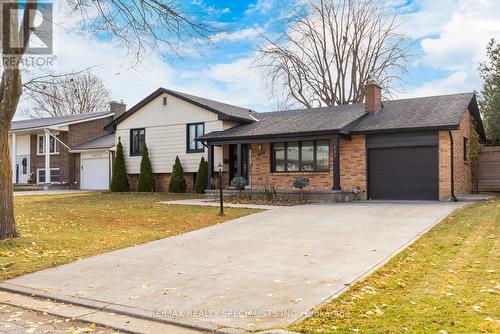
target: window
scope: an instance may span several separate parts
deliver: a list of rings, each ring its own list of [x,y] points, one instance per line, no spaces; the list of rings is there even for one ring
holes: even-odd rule
[[[163,106],[167,106],[167,98],[165,95],[162,100],[162,102]]]
[[[37,148],[38,146],[37,154],[41,155],[45,154],[45,135],[39,135],[38,138],[38,143]],[[57,154],[58,145],[56,140],[53,136],[49,136],[49,153],[52,154]],[[59,137],[58,134],[56,137],[60,138]]]
[[[138,156],[142,155],[143,147],[145,143],[145,131],[144,127],[139,129],[131,129],[130,132],[130,156]]]
[[[50,171],[50,183],[59,183],[60,181],[60,172],[59,168],[51,168]],[[45,169],[38,169],[37,172],[37,183],[48,183],[46,180],[46,176]]]
[[[191,124],[187,124],[187,153],[199,152],[203,152],[204,151],[204,147],[202,143],[203,142],[197,141],[194,139],[198,137],[204,135],[204,123],[195,123]]]
[[[467,161],[468,159],[468,138],[465,138],[464,136],[463,141],[463,157],[464,161]]]
[[[317,141],[290,142],[286,143],[274,143],[272,146],[272,161],[271,168],[272,172],[298,172],[302,171],[309,172],[329,172],[329,140],[319,140]]]

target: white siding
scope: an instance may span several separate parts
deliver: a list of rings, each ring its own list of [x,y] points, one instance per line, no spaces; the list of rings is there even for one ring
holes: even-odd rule
[[[186,123],[205,122],[205,134],[214,131],[219,131],[232,126],[234,123],[218,121],[218,115],[192,104],[172,96],[168,95],[168,102],[166,107],[161,104],[164,95],[158,97],[118,125],[116,131],[116,142],[120,139],[124,148],[126,167],[129,174],[139,174],[141,157],[129,155],[130,135],[130,129],[137,128],[145,128],[145,136],[152,165],[153,173],[170,173],[176,157],[178,155],[185,172],[197,172],[200,159],[203,155],[207,160],[207,149],[202,153],[186,153]],[[215,146],[214,153],[214,167],[222,161],[221,149]]]
[[[18,135],[16,139],[17,145],[17,150],[16,152],[18,156],[23,155],[30,155],[30,135]]]

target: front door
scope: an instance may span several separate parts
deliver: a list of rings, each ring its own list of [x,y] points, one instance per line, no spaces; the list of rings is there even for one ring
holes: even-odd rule
[[[237,145],[229,145],[229,176],[231,181],[236,175],[237,173]],[[242,143],[242,149],[241,166],[242,176],[246,179],[248,184],[249,177],[248,179],[249,173],[249,150],[248,145]]]
[[[29,162],[30,156],[28,155],[25,155],[21,156],[17,156],[16,163],[16,178],[15,182],[19,184],[27,184],[30,177],[30,170],[29,166],[30,166]]]

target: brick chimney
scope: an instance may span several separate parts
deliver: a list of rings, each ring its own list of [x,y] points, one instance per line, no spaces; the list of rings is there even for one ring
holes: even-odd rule
[[[375,79],[369,78],[366,83],[364,87],[365,101],[365,112],[375,112],[379,110],[382,106],[381,93],[381,88]]]
[[[109,101],[110,108],[110,112],[113,113],[114,113],[114,119],[118,118],[120,116],[126,112],[126,104],[121,101],[111,101],[110,103]]]

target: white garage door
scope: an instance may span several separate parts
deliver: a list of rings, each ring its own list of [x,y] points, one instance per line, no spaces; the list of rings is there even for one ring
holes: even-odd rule
[[[81,189],[109,189],[109,162],[108,157],[91,158],[87,158],[81,157]]]

